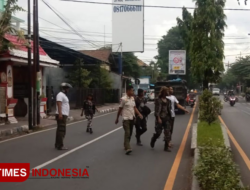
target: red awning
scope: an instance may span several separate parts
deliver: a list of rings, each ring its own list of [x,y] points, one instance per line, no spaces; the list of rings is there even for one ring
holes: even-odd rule
[[[17,38],[19,37],[8,34],[5,34],[5,39],[9,41],[14,45],[15,45],[15,49],[12,49],[8,52],[10,56],[14,56],[11,59],[14,57],[18,58],[27,59],[28,57],[28,53],[27,55],[28,50],[25,43],[27,42],[25,41]],[[48,63],[54,65],[52,66],[58,67],[59,65],[59,61],[54,60],[49,57],[43,49],[43,48],[39,46],[39,52],[40,62]],[[33,58],[33,41],[31,41],[31,45],[32,51],[31,50],[32,56],[32,60]]]
[[[19,40],[17,36],[14,36],[9,34],[5,34],[5,39],[6,39],[12,43],[12,44],[16,46],[16,49],[26,52],[28,51],[27,47],[25,45],[25,41],[23,40]],[[43,48],[39,47],[39,54],[42,55],[46,56],[47,55],[45,51],[44,52]],[[33,53],[33,41],[31,41],[31,45],[32,51]]]

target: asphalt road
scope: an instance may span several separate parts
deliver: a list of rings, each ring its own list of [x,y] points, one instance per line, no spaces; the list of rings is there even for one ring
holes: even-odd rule
[[[162,189],[186,190],[190,190],[192,159],[190,155],[190,134],[188,135],[187,142],[182,143],[183,137],[190,119],[191,114],[181,115],[177,115],[174,129],[173,140],[174,147],[171,153],[163,151],[164,142],[162,135],[158,140],[154,149],[150,148],[150,139],[154,131],[154,117],[152,113],[148,120],[148,131],[142,137],[142,142],[144,146],[140,147],[136,145],[134,134],[131,143],[133,151],[131,155],[126,156],[123,147],[123,138],[124,132],[121,126],[121,119],[117,126],[114,124],[116,113],[110,113],[94,119],[93,126],[94,133],[91,135],[86,132],[86,121],[78,122],[67,127],[67,132],[64,144],[70,149],[67,151],[59,151],[54,148],[55,134],[55,129],[45,131],[15,139],[3,142],[0,142],[0,163],[30,163],[31,168],[43,165],[45,169],[60,168],[88,168],[89,179],[47,179],[43,178],[37,179],[29,179],[25,182],[21,183],[0,183],[0,190],[27,190],[31,189],[40,190],[50,190],[54,189],[67,190],[78,190],[82,189],[93,190],[164,190]],[[180,147],[184,148],[183,155],[181,150],[177,153]],[[194,122],[198,118],[194,115]],[[178,160],[181,162],[178,168]],[[153,104],[150,105],[153,111]],[[168,179],[168,186],[165,185]],[[173,188],[170,187],[172,182]]]
[[[224,102],[224,108],[223,108],[221,117],[228,128],[232,135],[231,140],[232,151],[234,156],[235,161],[239,167],[242,179],[243,184],[249,186],[250,186],[250,160],[249,162],[250,154],[250,150],[249,146],[250,140],[250,103],[248,103],[244,100],[241,100],[237,103],[236,103],[234,107],[231,107],[228,102]]]

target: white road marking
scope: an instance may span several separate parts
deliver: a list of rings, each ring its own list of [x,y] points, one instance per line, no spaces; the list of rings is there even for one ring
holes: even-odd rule
[[[122,126],[105,134],[97,138],[92,140],[77,147],[57,157],[42,164],[33,168],[34,169],[40,169],[60,159],[78,150],[82,148],[99,140],[119,130],[123,127]],[[32,173],[32,170],[29,172]]]
[[[99,140],[121,129],[122,129],[123,126],[120,127],[109,132],[97,138],[92,140],[77,147],[57,157],[42,164],[31,169],[40,169],[60,159],[78,150],[82,148]],[[154,112],[153,110],[150,115],[154,113]],[[32,173],[32,170],[29,172]]]
[[[52,128],[36,132],[33,132],[29,134],[23,135],[18,137],[12,138],[2,141],[0,141],[0,144],[3,143],[14,140],[22,138],[33,135],[45,132],[56,129],[58,127],[54,127]],[[74,122],[67,124],[67,126],[69,126],[79,123],[86,121],[86,119],[83,120]],[[98,116],[97,116],[93,118],[97,118],[101,117],[115,113],[117,112],[110,112],[112,113],[105,114]]]

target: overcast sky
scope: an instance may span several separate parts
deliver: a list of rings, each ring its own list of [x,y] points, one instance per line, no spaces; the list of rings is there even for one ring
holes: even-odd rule
[[[75,30],[80,33],[81,37],[73,32],[67,25],[40,0],[39,1],[39,13],[40,35],[54,41],[75,49],[82,49],[86,50],[101,47],[105,44],[112,44],[112,6],[108,5],[88,4],[84,3],[68,2],[57,0],[44,0],[47,2],[60,13]],[[138,57],[147,63],[157,55],[157,42],[171,27],[176,26],[176,18],[182,16],[182,9],[177,9],[145,8],[145,53],[135,53]],[[228,26],[225,32],[225,36],[224,40],[225,44],[225,63],[232,63],[241,52],[242,56],[249,54],[250,56],[250,35],[248,36],[250,32],[250,11],[225,11],[227,18],[226,22]],[[194,4],[192,0],[145,0],[145,5],[168,6],[179,6],[194,7]],[[250,1],[248,5],[244,5],[243,0],[240,6],[236,0],[227,0],[226,8],[245,9],[250,9]],[[27,13],[23,12],[15,15],[25,21],[21,26],[26,28]],[[27,0],[19,0],[19,4],[27,11]],[[106,2],[111,3],[113,0],[94,0],[98,2]],[[91,40],[91,43],[85,40]]]

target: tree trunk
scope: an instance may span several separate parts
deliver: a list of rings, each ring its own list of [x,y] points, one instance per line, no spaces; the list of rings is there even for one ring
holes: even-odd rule
[[[204,90],[208,89],[206,90],[210,89],[208,87],[208,83],[209,83],[205,78],[203,81],[203,90]]]

